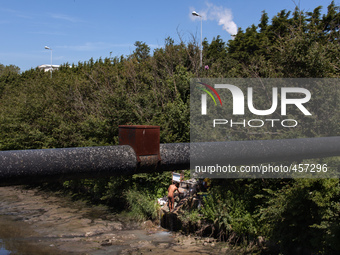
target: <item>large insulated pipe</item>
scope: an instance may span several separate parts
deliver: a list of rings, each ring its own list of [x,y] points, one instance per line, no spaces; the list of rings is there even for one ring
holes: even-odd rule
[[[318,158],[340,156],[340,136],[335,137],[311,138],[271,140],[241,141],[198,143],[188,143],[160,144],[160,155],[161,161],[155,160],[150,156],[140,156],[140,160],[138,160],[134,149],[128,145],[98,147],[78,148],[47,149],[12,151],[0,151],[0,186],[25,184],[63,180],[77,178],[94,178],[107,176],[130,175],[145,172],[157,172],[190,169],[190,159],[196,162],[229,164],[236,165],[271,162],[294,161],[310,158]]]
[[[303,159],[320,158],[336,156],[340,156],[340,136],[335,137],[306,138],[292,139],[268,140],[241,141],[219,142],[201,143],[191,144],[191,160],[197,164],[210,165],[208,164],[235,165],[241,165],[261,163],[271,162],[298,161]]]
[[[123,173],[132,174],[136,171],[136,156],[132,147],[125,145],[120,146],[95,147],[79,148],[42,149],[31,150],[7,151],[0,152],[0,186],[37,183],[79,178],[93,178],[111,175],[119,175]]]

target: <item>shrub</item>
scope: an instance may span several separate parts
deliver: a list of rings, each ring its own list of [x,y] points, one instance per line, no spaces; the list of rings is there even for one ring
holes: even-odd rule
[[[156,203],[156,198],[150,195],[145,192],[138,191],[137,189],[132,189],[125,192],[124,195],[127,201],[129,208],[129,212],[130,216],[136,220],[141,221],[148,220],[146,219],[154,220],[157,218],[158,214],[159,206],[157,202]]]

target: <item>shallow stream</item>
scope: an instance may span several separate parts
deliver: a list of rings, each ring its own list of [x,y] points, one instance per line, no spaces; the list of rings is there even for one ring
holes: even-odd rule
[[[132,221],[125,217],[112,214],[104,206],[87,206],[83,201],[73,201],[68,198],[55,196],[54,194],[33,189],[23,189],[19,187],[0,187],[0,255],[16,254],[21,255],[41,255],[89,254],[93,255],[116,254],[159,254],[163,253],[172,254],[191,254],[199,252],[201,254],[231,254],[229,249],[209,239],[202,240],[192,237],[183,236],[154,225],[149,221],[140,224]]]

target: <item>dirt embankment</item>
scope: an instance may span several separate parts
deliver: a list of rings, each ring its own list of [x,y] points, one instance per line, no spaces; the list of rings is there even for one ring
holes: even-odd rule
[[[51,193],[40,191],[36,189],[23,189],[19,187],[0,187],[0,239],[2,239],[4,248],[17,254],[49,254],[53,255],[66,254],[89,254],[93,255],[110,254],[193,254],[198,252],[202,254],[233,254],[224,244],[220,244],[211,239],[200,239],[180,235],[155,226],[150,222],[138,224],[125,217],[112,214],[104,206],[88,206],[82,201],[73,201],[69,198],[55,196]]]

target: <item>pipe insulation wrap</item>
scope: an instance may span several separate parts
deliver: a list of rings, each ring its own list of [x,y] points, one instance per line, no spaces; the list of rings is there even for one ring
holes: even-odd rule
[[[140,168],[134,150],[128,145],[115,146],[74,148],[46,149],[11,151],[0,151],[0,186],[15,185],[64,180],[78,178],[92,178],[125,175],[151,171],[144,168]],[[309,138],[272,140],[236,141],[221,142],[160,144],[161,163],[151,169],[154,172],[190,169],[190,161],[197,163],[228,164],[236,165],[286,161],[294,161],[304,159],[340,156],[340,136],[335,137]]]

